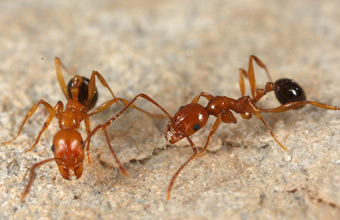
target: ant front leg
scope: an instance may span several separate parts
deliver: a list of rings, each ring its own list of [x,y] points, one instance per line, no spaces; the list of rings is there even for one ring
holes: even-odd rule
[[[206,150],[208,149],[208,145],[212,136],[214,135],[216,131],[219,126],[222,119],[224,113],[223,112],[219,114],[218,115],[210,132],[207,138],[206,143],[202,150],[197,154],[196,158],[201,157]]]
[[[167,200],[169,200],[171,196],[171,192],[174,185],[175,181],[177,178],[182,169],[191,161],[196,158],[201,157],[203,154],[207,149],[211,138],[216,131],[220,123],[222,118],[222,114],[219,114],[207,138],[206,144],[205,145],[201,151],[197,154],[197,148],[194,144],[189,136],[188,136],[183,132],[186,138],[189,142],[194,152],[193,155],[182,164],[173,176],[168,187],[167,194]]]
[[[119,161],[110,143],[110,141],[107,133],[106,128],[116,120],[126,111],[130,108],[134,108],[134,102],[136,102],[138,98],[143,98],[155,105],[157,107],[164,112],[167,117],[171,120],[172,118],[168,112],[161,106],[155,101],[148,96],[142,93],[140,94],[139,94],[131,101],[119,112],[105,123],[97,126],[87,135],[87,137],[82,144],[82,146],[85,146],[86,142],[90,142],[92,136],[100,130],[104,130],[106,137],[110,150],[123,173],[123,174],[127,176],[127,173]],[[107,108],[114,103],[120,100],[119,98],[115,98],[115,99],[105,103],[101,106],[95,111],[89,114],[88,116],[95,114]]]
[[[130,108],[132,108],[134,107],[134,103],[139,99],[137,98],[143,98],[150,102],[160,109],[162,111],[163,111],[166,116],[171,120],[172,120],[172,117],[170,115],[164,108],[151,98],[145,94],[144,93],[140,93],[131,101],[119,112],[105,123],[103,124],[101,124],[95,127],[87,137],[83,144],[85,144],[91,137],[93,135],[99,130],[110,125],[111,124],[116,120],[126,111]],[[90,116],[98,113],[104,110],[114,103],[120,100],[120,98],[116,98],[112,100],[105,103],[96,110],[88,115]]]
[[[31,187],[36,176],[35,172],[35,168],[36,169],[42,165],[48,162],[55,160],[55,158],[51,158],[47,159],[43,161],[37,163],[33,165],[33,167],[31,169],[31,173],[27,186],[26,186],[24,191],[21,196],[21,202],[25,202],[24,201],[27,195],[28,194]]]
[[[91,131],[90,128],[90,123],[89,116],[86,114],[85,113],[84,120],[86,131],[88,136]],[[89,147],[90,149],[90,142],[89,140],[86,147],[86,151],[88,159],[89,164],[91,163],[90,156]]]
[[[132,108],[133,108],[151,117],[157,117],[162,118],[167,117],[166,115],[162,114],[154,114],[146,111],[138,107],[133,104],[131,107]],[[118,98],[120,99],[118,100],[126,106],[131,102],[127,100],[122,98]]]
[[[207,149],[211,138],[215,133],[220,124],[225,113],[223,112],[221,112],[217,117],[211,130],[208,136],[205,144],[202,150],[197,154],[197,148],[194,144],[191,139],[186,133],[182,131],[186,138],[189,142],[194,152],[192,156],[184,163],[183,163],[173,176],[168,187],[167,194],[167,200],[171,199],[170,198],[172,189],[177,178],[182,169],[192,160],[196,158],[201,157],[203,154]]]

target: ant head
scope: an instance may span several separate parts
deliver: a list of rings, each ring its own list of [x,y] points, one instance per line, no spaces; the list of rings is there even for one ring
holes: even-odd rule
[[[83,170],[84,149],[82,147],[82,138],[80,134],[77,130],[69,129],[64,129],[66,130],[61,130],[56,133],[53,140],[52,150],[54,153],[54,157],[59,169],[59,171],[63,178],[68,180],[74,177],[77,179],[81,177]]]
[[[72,90],[75,88],[79,89],[78,90],[78,94],[77,99],[78,97],[78,102],[85,106],[88,98],[88,91],[89,81],[90,81],[88,78],[79,76],[75,76],[68,82],[67,87],[68,96],[72,99],[74,99],[72,94]],[[87,106],[86,106],[88,110],[92,109],[95,105],[97,101],[98,97],[98,94],[97,87],[94,92],[94,95],[89,105]]]
[[[285,78],[284,78],[277,80],[275,83],[275,95],[278,101],[282,104],[289,103],[289,102],[306,101],[306,96],[301,86],[293,80]]]
[[[185,136],[189,136],[197,131],[206,124],[208,119],[209,115],[204,107],[197,103],[191,103],[180,108],[173,118],[168,124],[164,132],[165,137],[169,142],[169,143],[173,144],[184,138]]]

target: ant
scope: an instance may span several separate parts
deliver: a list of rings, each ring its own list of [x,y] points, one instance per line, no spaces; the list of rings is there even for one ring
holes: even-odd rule
[[[168,187],[167,194],[167,200],[170,199],[172,189],[176,179],[183,168],[192,160],[201,156],[207,150],[209,142],[219,126],[221,122],[228,123],[238,123],[231,110],[239,114],[245,119],[250,119],[253,115],[260,120],[277,143],[283,150],[288,150],[278,140],[274,135],[272,131],[262,117],[260,113],[278,113],[301,108],[308,104],[324,109],[335,110],[340,110],[339,107],[318,102],[312,101],[307,101],[306,96],[301,86],[291,79],[284,78],[280,79],[273,83],[266,65],[255,55],[249,56],[248,72],[244,69],[239,69],[239,84],[241,92],[241,96],[238,100],[224,96],[213,96],[203,91],[193,99],[191,103],[181,107],[173,117],[155,101],[148,96],[142,93],[138,95],[118,113],[105,123],[95,127],[87,137],[83,144],[89,141],[92,135],[96,133],[100,129],[106,132],[106,128],[125,112],[128,108],[133,107],[133,103],[140,97],[145,99],[153,104],[165,113],[170,120],[164,131],[164,135],[171,145],[186,137],[193,150],[193,155],[182,164],[173,176]],[[210,115],[217,117],[208,136],[205,144],[200,153],[190,137],[204,126],[207,122]],[[274,91],[277,100],[282,104],[276,108],[266,109],[261,108],[256,105],[259,100],[268,93]],[[254,60],[259,67],[264,69],[269,79],[264,88],[265,89],[256,88],[256,84],[253,63]],[[251,96],[245,95],[245,83],[244,78],[248,79],[251,91]],[[201,97],[207,98],[208,102],[206,108],[197,102]]]
[[[34,143],[26,152],[34,149],[38,143],[42,134],[49,126],[53,118],[57,118],[59,124],[60,130],[54,135],[53,142],[51,149],[54,153],[54,157],[36,163],[32,166],[30,178],[26,187],[21,197],[21,201],[24,201],[30,189],[35,178],[35,169],[48,162],[55,161],[57,164],[61,175],[64,179],[69,180],[73,178],[77,179],[81,177],[83,170],[84,151],[85,147],[81,135],[78,131],[81,122],[84,121],[87,134],[90,134],[90,117],[105,110],[118,101],[126,105],[130,102],[125,99],[116,97],[101,74],[97,71],[93,71],[90,79],[77,75],[72,78],[66,86],[61,68],[65,71],[69,72],[60,59],[56,57],[55,59],[56,73],[59,84],[67,100],[64,110],[64,104],[60,101],[53,107],[45,101],[41,100],[33,105],[27,114],[16,136],[10,140],[1,144],[8,144],[17,138],[20,134],[26,121],[34,114],[39,105],[43,105],[49,114],[46,121],[41,129],[39,134]],[[114,99],[105,102],[93,111],[89,112],[95,105],[98,98],[98,93],[95,83],[96,77],[104,87],[108,89]],[[109,141],[107,132],[105,131],[106,138],[111,152],[122,173],[126,176],[129,176],[116,155]],[[86,150],[90,164],[90,157],[89,152],[90,142],[87,143]],[[151,114],[135,106],[131,107],[150,115]]]

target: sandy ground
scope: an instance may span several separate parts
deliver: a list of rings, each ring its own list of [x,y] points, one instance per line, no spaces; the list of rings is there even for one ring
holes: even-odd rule
[[[272,1],[268,2],[252,0],[230,1],[173,0],[97,1],[26,1],[22,2],[0,1],[0,63],[0,142],[15,136],[26,113],[33,104],[42,98],[53,106],[59,101],[66,101],[56,79],[53,57],[58,56],[75,73],[89,77],[93,69],[101,72],[117,96],[130,100],[140,92],[150,95],[173,115],[180,106],[190,102],[200,91],[236,98],[240,96],[238,81],[238,68],[247,67],[249,54],[255,54],[266,63],[274,79],[286,77],[296,79],[304,89],[309,99],[340,106],[339,93],[340,28],[339,1]],[[28,180],[30,167],[37,162],[52,157],[51,145],[53,136],[58,130],[58,122],[54,120],[33,151],[24,153],[33,143],[48,116],[41,106],[28,121],[19,137],[12,144],[0,145],[0,219],[340,219],[340,112],[324,110],[309,106],[298,111],[263,115],[277,137],[290,150],[284,153],[258,119],[245,120],[238,116],[238,124],[221,124],[210,145],[210,152],[189,164],[177,179],[170,201],[166,202],[166,190],[172,176],[178,168],[193,153],[186,140],[171,146],[167,143],[162,133],[167,123],[166,119],[151,118],[137,111],[131,110],[109,127],[110,141],[131,177],[126,178],[117,167],[109,151],[102,131],[93,137],[91,151],[91,165],[86,160],[83,176],[77,180],[67,181],[62,178],[54,162],[37,169],[37,178],[24,204],[19,200]],[[107,120],[121,109],[123,105],[115,105],[108,110],[91,118],[92,127]],[[192,136],[198,147],[203,145],[214,121],[213,115],[204,129]],[[271,93],[259,104],[263,107],[273,107],[279,105]],[[262,88],[267,81],[263,70],[256,68],[257,85]],[[110,99],[110,93],[99,84],[99,104]],[[140,100],[137,105],[151,112],[159,112],[150,103]],[[83,124],[79,130],[86,137]],[[73,74],[65,74],[67,81]]]

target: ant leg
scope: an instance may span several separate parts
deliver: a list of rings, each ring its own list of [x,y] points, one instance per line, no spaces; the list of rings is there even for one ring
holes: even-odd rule
[[[204,96],[202,97],[204,97],[209,101],[213,98],[215,97],[205,92],[202,92],[194,98],[191,103],[196,103],[199,101],[200,97]]]
[[[107,88],[111,94],[113,98],[116,98],[114,94],[104,78],[99,72],[95,71],[93,71],[91,75],[91,76],[88,87],[88,98],[86,104],[87,105],[89,105],[94,95],[95,91],[95,77],[97,77],[103,86]]]
[[[220,123],[222,119],[223,113],[220,113],[217,117],[217,119],[216,119],[212,128],[207,138],[206,144],[205,145],[201,151],[196,155],[196,158],[201,157],[206,150],[207,150],[209,142],[211,138],[215,133],[220,124]]]
[[[50,115],[53,110],[52,106],[45,101],[44,100],[40,100],[40,101],[33,105],[29,111],[28,112],[23,122],[20,127],[19,131],[18,131],[17,135],[10,140],[2,143],[3,144],[7,144],[11,142],[17,138],[20,134],[22,130],[24,125],[28,119],[30,117],[34,114],[40,103],[41,104],[42,104],[48,112]]]
[[[113,149],[113,148],[110,142],[106,128],[104,128],[104,132],[106,137],[107,143],[108,141],[109,148],[115,159],[115,161],[118,165],[123,174],[127,177],[129,177],[129,175],[119,160]]]
[[[35,171],[34,173],[35,169],[36,169],[42,165],[48,162],[55,160],[54,158],[51,158],[44,160],[33,165],[33,167],[31,169],[31,173],[27,186],[26,186],[24,191],[21,196],[21,202],[24,202],[25,198],[29,192],[30,189],[36,176]]]
[[[97,114],[105,110],[115,103],[119,101],[120,98],[115,98],[109,101],[105,102],[100,106],[92,112],[88,114],[89,117],[93,115]]]
[[[250,108],[252,113],[259,119],[261,120],[277,143],[285,150],[287,150],[276,138],[273,133],[269,127],[265,122],[262,117],[260,113],[264,112],[267,113],[278,113],[287,111],[293,109],[297,108],[302,107],[307,104],[313,105],[320,108],[331,110],[340,110],[340,107],[312,101],[299,101],[297,102],[292,102],[281,105],[279,107],[270,109],[263,109],[255,107],[252,103],[248,102],[247,103]]]
[[[253,63],[253,59],[257,64],[258,66],[264,69],[270,82],[272,81],[271,77],[268,70],[266,66],[258,57],[254,55],[250,55],[249,58],[248,72],[247,72],[243,69],[239,69],[239,79],[241,94],[243,97],[245,94],[245,85],[244,81],[243,76],[247,78],[248,78],[251,90],[251,93],[253,98],[255,97],[256,83],[255,77]]]
[[[25,152],[30,151],[35,148],[35,147],[39,141],[41,136],[46,129],[47,129],[53,118],[57,116],[63,108],[63,104],[60,100],[50,113],[42,128],[39,133],[37,138],[36,139],[35,143],[32,145],[30,149],[26,150],[27,151]]]
[[[171,196],[171,192],[174,185],[175,181],[177,178],[182,169],[192,160],[196,158],[197,152],[197,148],[194,144],[189,136],[184,133],[183,133],[190,144],[193,150],[194,151],[192,155],[186,162],[181,165],[173,176],[169,184],[167,191],[167,201],[169,200]]]
[[[197,154],[197,148],[192,141],[190,137],[185,134],[185,132],[182,132],[186,135],[185,136],[189,142],[194,152],[192,156],[184,163],[181,166],[176,172],[173,176],[168,187],[167,194],[167,200],[171,199],[170,198],[172,189],[174,185],[176,179],[181,171],[190,161],[203,155],[203,153],[207,150],[209,142],[211,138],[215,133],[222,119],[223,114],[222,113],[218,115],[216,120],[207,138],[206,144],[205,145],[201,151]]]
[[[153,114],[146,111],[134,105],[132,105],[131,108],[133,108],[149,116],[154,117],[167,117],[162,114]],[[120,99],[118,100],[126,106],[131,102],[127,100],[122,98],[118,98]]]
[[[67,89],[63,75],[61,69],[61,67],[67,71],[68,71],[66,67],[62,64],[61,60],[57,57],[55,57],[54,62],[55,60],[56,72],[58,81],[61,88],[64,94],[68,101],[71,98],[68,96]]]
[[[240,69],[239,70],[239,83],[241,94],[241,96],[245,96],[245,86],[244,77],[248,78],[248,75],[246,71],[242,68]]]
[[[166,110],[155,101],[148,96],[143,93],[139,94],[130,102],[119,112],[105,123],[97,126],[89,133],[88,133],[87,137],[82,144],[82,148],[88,142],[90,142],[92,136],[99,130],[104,130],[106,134],[106,128],[122,115],[122,114],[130,108],[133,108],[133,103],[137,101],[137,99],[141,97],[145,99],[153,104],[165,113],[166,116],[171,120],[172,120],[172,118]],[[112,100],[105,103],[93,112],[87,115],[89,116],[93,115],[106,109],[106,108],[119,100],[119,98],[116,98]],[[108,140],[109,147],[118,164],[120,164],[120,163],[114,152],[109,140],[108,136],[107,138],[107,142]],[[125,176],[127,172],[124,173],[123,169],[121,169]]]
[[[151,98],[145,94],[144,93],[140,93],[129,103],[119,112],[105,123],[96,126],[87,137],[83,143],[84,144],[90,140],[90,139],[98,130],[103,129],[104,129],[111,124],[123,114],[124,112],[133,107],[133,103],[137,101],[138,98],[143,98],[150,102],[160,109],[160,110],[164,112],[167,117],[171,120],[172,120],[172,117],[170,115],[164,108]],[[118,99],[117,97],[116,99]],[[92,113],[91,114],[92,116]]]
[[[261,113],[261,109],[260,109],[255,106],[250,102],[247,102],[246,105],[247,110],[249,107],[250,112],[254,114],[258,119],[262,121],[262,122],[266,127],[269,132],[274,139],[280,146],[281,147],[285,150],[288,151],[288,149],[281,144],[274,135],[272,131],[268,125],[267,124],[262,117],[260,113]]]
[[[259,112],[271,113],[275,113],[284,112],[293,109],[297,108],[302,107],[307,104],[308,104],[321,108],[331,110],[340,110],[340,107],[339,107],[332,105],[321,103],[313,101],[299,101],[297,102],[292,102],[281,105],[278,107],[270,109],[259,109]]]
[[[117,98],[116,97],[104,78],[99,72],[95,71],[93,71],[89,83],[88,90],[88,94],[87,105],[90,103],[94,95],[95,89],[95,77],[97,77],[103,86],[107,88],[111,94],[114,99],[106,103],[105,103],[93,112],[91,115],[96,114],[104,110],[110,106],[114,103],[118,101],[115,100]],[[161,115],[154,115],[148,112],[147,112],[140,108],[133,105],[132,108],[134,108],[150,116],[154,116],[158,117]],[[129,101],[127,100],[122,98],[118,98],[120,102],[122,102],[125,106],[129,104]]]
[[[91,115],[97,114],[103,111],[115,103],[119,101],[123,103],[126,106],[131,102],[125,99],[119,98],[115,98],[112,100],[108,101],[104,103],[95,110],[87,115],[89,116],[93,116]],[[132,104],[131,108],[137,109],[138,110],[148,115],[148,116],[157,117],[164,117],[164,115],[162,114],[153,114],[146,111]]]
[[[254,98],[253,96],[253,102],[256,103],[265,95],[269,92],[274,91],[275,89],[275,85],[276,87],[275,83],[269,82],[267,82],[265,88],[263,89],[256,89],[256,94]]]
[[[89,116],[86,114],[85,113],[84,120],[85,126],[87,134],[87,135],[91,132],[90,127],[90,123]],[[87,144],[86,149],[86,151],[88,159],[89,164],[91,163],[90,156],[89,147],[90,149],[90,140]]]

